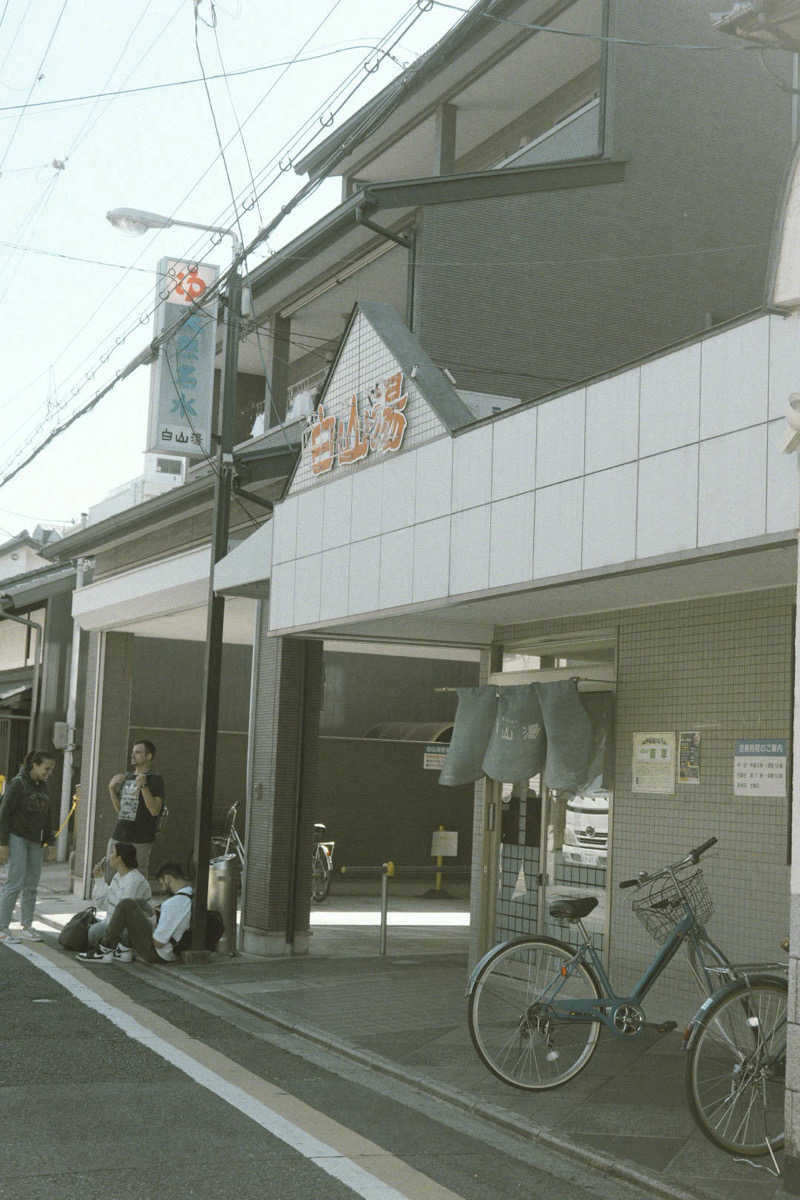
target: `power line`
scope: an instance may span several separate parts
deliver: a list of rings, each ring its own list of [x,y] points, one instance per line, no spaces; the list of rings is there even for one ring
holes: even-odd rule
[[[158,275],[156,271],[146,268],[130,267],[126,264],[114,263],[102,260],[97,260],[20,244],[12,242],[0,240],[0,247],[3,247],[26,253],[70,261],[127,271],[132,270],[153,276]]]
[[[69,0],[64,0],[50,35],[39,65],[36,71],[24,104],[17,107],[21,109],[18,118],[0,162],[0,173],[1,173],[18,132],[34,89],[42,76],[44,65],[59,28]]]
[[[313,180],[309,180],[281,209],[277,216],[263,229],[257,235],[235,260],[233,269],[246,260],[256,247],[267,241],[271,233],[299,204],[316,190],[332,167],[346,151],[343,147],[339,147],[330,155],[319,175]],[[398,20],[381,40],[381,46],[374,63],[370,68],[364,63],[364,74],[356,84],[344,97],[338,108],[330,111],[330,120],[363,84],[364,79],[376,71],[384,57],[392,57],[392,49],[423,15],[423,11],[415,4],[402,19]],[[102,397],[134,368],[129,363],[122,373],[118,373],[110,385],[102,389],[88,403],[74,413],[64,425],[55,430],[12,472],[0,480],[0,487],[21,470],[55,437],[81,416],[93,409]],[[365,116],[358,127],[358,135],[376,123],[382,116],[388,103],[386,100],[376,111]],[[93,378],[97,370],[109,359],[112,350],[101,356],[98,364],[72,392],[73,396]],[[336,0],[333,6],[306,41],[304,47],[338,6],[341,0]],[[252,117],[275,85],[274,83],[244,120],[244,124]],[[173,335],[184,321],[177,323],[160,338],[153,342],[153,346],[160,344],[164,337]],[[227,272],[204,298],[209,301],[218,290],[227,276]],[[347,79],[335,90],[334,95],[339,97],[356,72],[351,72]],[[116,339],[116,347],[123,343],[136,327],[135,324],[128,332]],[[262,195],[271,187],[284,170],[279,165],[279,174],[261,190]],[[149,357],[136,356],[135,366],[152,359],[152,349]],[[298,136],[302,136],[309,122],[305,122]],[[382,44],[393,37],[394,39],[387,48]],[[320,123],[323,128],[330,122],[320,119]],[[193,184],[185,199],[197,185]],[[194,245],[201,240],[196,238]],[[137,324],[143,322],[141,317]]]
[[[32,112],[64,105],[80,105],[104,99],[113,99],[125,96],[147,93],[180,87],[202,85],[205,79],[201,76],[130,88],[124,88],[40,101],[29,104],[9,105],[0,106],[0,113],[13,113],[24,108]],[[228,80],[301,64],[313,62],[358,50],[376,50],[374,44],[367,42],[362,43],[358,42],[308,56],[282,60],[254,67],[206,75],[207,82]]]

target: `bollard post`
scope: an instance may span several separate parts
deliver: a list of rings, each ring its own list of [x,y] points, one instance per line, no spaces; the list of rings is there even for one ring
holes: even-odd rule
[[[387,948],[388,890],[389,877],[394,875],[394,862],[390,860],[382,864],[381,887],[381,912],[379,942],[379,954],[385,957]]]

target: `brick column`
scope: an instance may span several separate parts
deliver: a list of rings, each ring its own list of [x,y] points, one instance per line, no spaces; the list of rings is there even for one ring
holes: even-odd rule
[[[306,953],[308,949],[311,874],[312,814],[318,782],[318,727],[322,680],[322,643],[311,640],[268,637],[268,601],[258,602],[252,681],[249,762],[250,790],[246,836],[247,860],[242,907],[242,947],[245,952],[264,955]]]

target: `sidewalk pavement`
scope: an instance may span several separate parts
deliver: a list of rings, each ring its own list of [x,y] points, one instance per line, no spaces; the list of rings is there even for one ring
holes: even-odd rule
[[[643,1196],[661,1196],[684,1200],[774,1200],[783,1195],[779,1181],[763,1168],[769,1159],[756,1160],[762,1169],[735,1160],[706,1141],[693,1122],[683,1092],[684,1057],[680,1030],[662,1034],[649,1025],[638,1038],[624,1041],[604,1033],[587,1069],[561,1088],[534,1095],[505,1086],[485,1069],[472,1047],[466,1022],[467,929],[437,927],[388,929],[388,955],[379,957],[377,928],[316,927],[309,956],[269,959],[217,956],[209,963],[165,968],[171,978],[224,999],[278,1027],[300,1035],[506,1128],[588,1162],[641,1187]],[[43,879],[39,908],[43,915],[60,906],[65,914],[86,904],[63,894],[55,869]],[[135,965],[114,970],[153,969]]]

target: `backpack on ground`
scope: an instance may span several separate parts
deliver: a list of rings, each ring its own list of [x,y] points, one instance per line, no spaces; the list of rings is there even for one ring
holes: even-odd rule
[[[221,914],[216,910],[208,910],[206,917],[205,949],[212,951],[216,950],[217,945],[225,931],[225,925]],[[180,953],[191,949],[192,941],[190,927],[182,935],[178,941],[172,939],[175,950]]]

